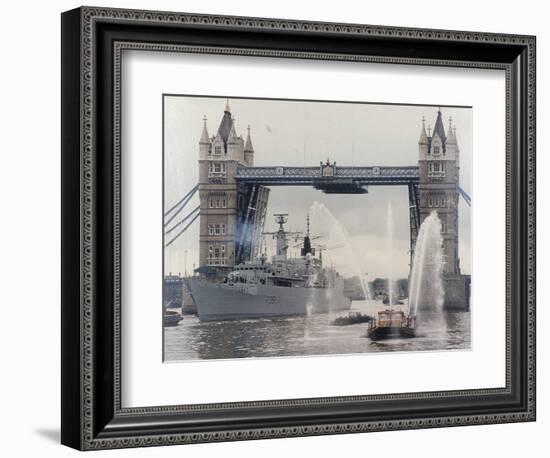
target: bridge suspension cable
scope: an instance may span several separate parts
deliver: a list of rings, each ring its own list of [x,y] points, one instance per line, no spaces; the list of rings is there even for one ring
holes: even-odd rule
[[[185,222],[197,212],[199,211],[200,207],[201,206],[197,206],[186,216],[175,224],[175,225],[165,231],[165,235],[167,235],[174,231],[176,228],[180,226]]]
[[[459,186],[458,189],[460,194],[468,205],[469,206],[471,207],[471,199],[469,195]]]
[[[165,218],[169,216],[174,210],[176,210],[164,224],[164,228],[182,211],[190,200],[198,190],[199,185],[197,184],[181,199],[174,205],[168,210],[164,214]]]
[[[170,240],[164,245],[165,248],[172,244],[175,240],[179,238],[195,220],[199,217],[200,213],[201,212],[197,212],[195,215],[184,228],[180,231]]]

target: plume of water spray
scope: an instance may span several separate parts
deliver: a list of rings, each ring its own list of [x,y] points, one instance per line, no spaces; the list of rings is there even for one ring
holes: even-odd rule
[[[439,311],[442,309],[444,294],[442,277],[443,265],[443,241],[441,233],[441,223],[436,211],[432,211],[430,215],[425,219],[421,226],[416,243],[410,282],[409,297],[409,306],[411,315],[416,315],[418,311],[423,308]]]
[[[387,248],[388,270],[387,274],[388,280],[388,292],[389,308],[391,309],[394,303],[393,298],[393,264],[394,260],[393,245],[393,234],[394,230],[393,215],[391,203],[388,203],[387,218]]]
[[[358,251],[354,249],[348,232],[345,227],[341,224],[327,207],[322,203],[315,201],[310,208],[310,217],[312,222],[312,226],[324,231],[328,230],[328,234],[327,243],[337,245],[341,244],[346,253],[346,256],[350,263],[350,267],[355,275],[359,278],[362,291],[366,299],[370,299],[370,295],[368,285],[365,278],[365,274],[366,270],[357,255]]]

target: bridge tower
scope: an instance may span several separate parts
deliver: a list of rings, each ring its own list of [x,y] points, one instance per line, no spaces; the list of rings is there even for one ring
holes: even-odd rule
[[[252,166],[254,162],[254,152],[249,127],[246,142],[242,137],[237,135],[235,124],[228,101],[216,134],[210,138],[207,127],[207,120],[205,116],[202,133],[199,143],[199,190],[200,206],[199,265],[198,272],[204,275],[218,277],[222,276],[236,264],[255,253],[251,245],[252,235],[258,233],[257,226],[262,215],[256,212],[257,207],[264,210],[267,205],[267,198],[269,190],[260,186],[248,186],[236,183],[235,176],[238,165]],[[250,221],[254,224],[243,224]]]
[[[459,155],[459,149],[456,137],[456,130],[449,118],[449,126],[446,133],[443,123],[442,114],[439,109],[432,133],[430,127],[427,134],[424,118],[422,124],[419,145],[419,202],[420,224],[432,211],[436,211],[441,222],[442,228],[444,265],[443,270],[445,294],[444,305],[448,308],[469,308],[469,291],[470,277],[461,274],[460,261],[458,252],[459,240],[458,212],[459,192],[459,172],[460,168]]]

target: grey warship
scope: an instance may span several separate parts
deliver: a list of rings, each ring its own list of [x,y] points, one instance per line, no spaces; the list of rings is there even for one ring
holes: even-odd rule
[[[238,264],[219,282],[197,277],[192,277],[185,280],[187,288],[196,306],[198,316],[201,321],[210,321],[263,318],[321,313],[336,311],[349,310],[351,306],[351,300],[344,295],[344,280],[334,268],[323,266],[321,249],[317,257],[309,235],[309,223],[299,257],[288,258],[289,234],[285,230],[286,214],[276,214],[276,221],[279,225],[278,231],[273,234],[276,239],[276,253],[269,262],[265,253],[253,260]]]

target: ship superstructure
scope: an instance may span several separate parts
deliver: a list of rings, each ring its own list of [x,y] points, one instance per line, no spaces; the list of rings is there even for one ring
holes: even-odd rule
[[[276,221],[279,226],[277,231],[263,235],[272,235],[276,242],[276,250],[270,261],[264,251],[256,259],[238,264],[219,282],[197,277],[187,279],[188,288],[196,305],[198,315],[201,320],[216,320],[271,317],[290,315],[301,315],[334,311],[348,310],[351,305],[350,299],[344,295],[344,280],[335,269],[324,267],[321,256],[316,257],[309,232],[309,222],[299,257],[292,258],[288,257],[289,241],[301,235],[297,232],[287,232],[283,226],[287,221],[287,214],[275,214]]]

